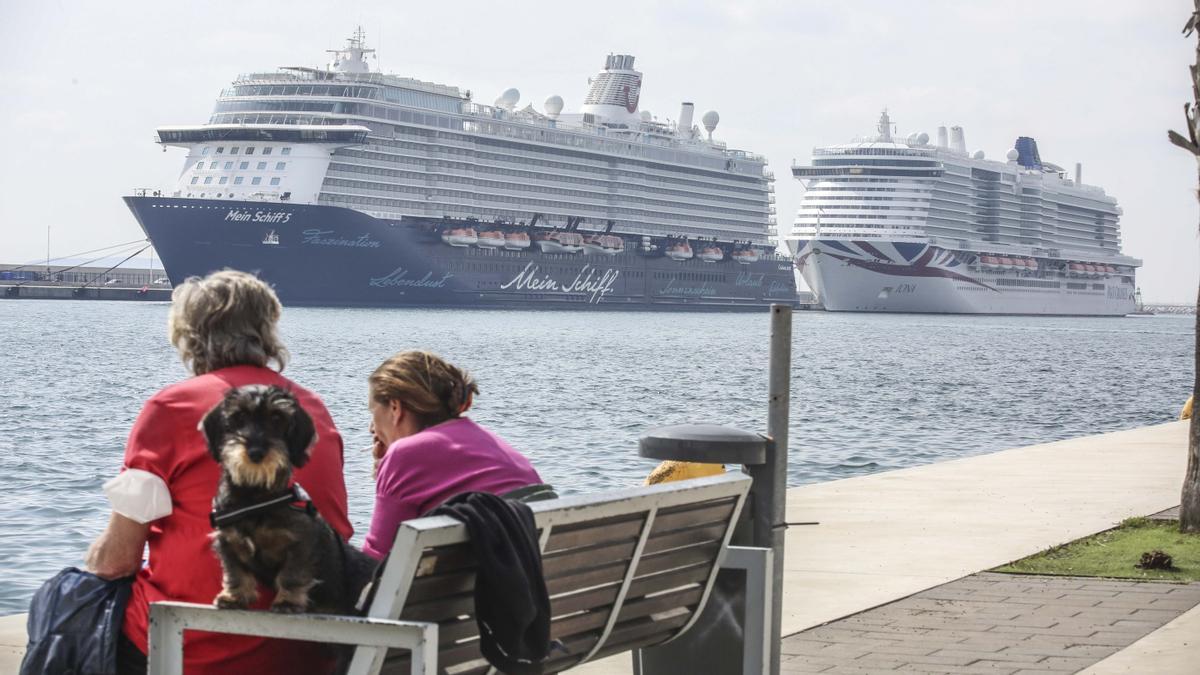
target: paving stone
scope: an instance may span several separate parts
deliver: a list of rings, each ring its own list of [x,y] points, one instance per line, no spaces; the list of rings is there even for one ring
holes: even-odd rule
[[[1198,604],[1196,599],[1192,598],[1183,598],[1175,599],[1175,596],[1160,596],[1150,601],[1149,606],[1153,609],[1177,610],[1181,613],[1191,609]]]
[[[781,673],[820,673],[828,670],[834,666],[827,664],[810,664],[805,662],[787,661],[781,661],[780,667]]]
[[[1061,622],[1063,618],[1057,617],[1053,617],[1026,615],[1019,615],[1011,619],[1002,620],[998,617],[993,617],[995,620],[995,625],[1041,628],[1049,628],[1054,626]]]
[[[1173,619],[1200,602],[1200,584],[1175,585],[1059,577],[1019,577],[986,573],[964,578],[890,604],[784,639],[784,672],[861,673],[865,672],[956,673],[1075,672],[1099,661]]]
[[[1068,672],[1077,672],[1091,665],[1094,661],[1092,658],[1053,656],[1045,658],[1038,666],[1065,670]]]
[[[1015,673],[1017,669],[1011,664],[996,662],[990,662],[985,664],[975,664],[967,666],[939,666],[935,665],[910,663],[900,667],[897,671],[909,673],[924,673],[953,675],[966,674],[978,674],[994,675],[1001,673]]]
[[[976,650],[947,649],[936,652],[932,656],[961,657],[968,661],[963,665],[968,665],[977,660],[1012,662],[1030,664],[1037,663],[1046,657],[1038,655],[1023,654],[1008,652],[994,652],[986,653]],[[913,659],[913,662],[920,662],[920,659]]]
[[[1138,621],[1157,621],[1164,624],[1178,617],[1183,612],[1178,610],[1171,610],[1147,608],[1134,610],[1128,617],[1128,619]]]

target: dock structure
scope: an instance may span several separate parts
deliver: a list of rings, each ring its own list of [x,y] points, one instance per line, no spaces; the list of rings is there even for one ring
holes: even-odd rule
[[[901,612],[899,600],[922,601],[922,593],[945,594],[956,583],[972,584],[982,600],[990,595],[979,588],[1006,580],[978,572],[1114,526],[1127,517],[1155,514],[1177,504],[1186,461],[1187,422],[1165,424],[1038,445],[878,474],[791,488],[787,498],[788,522],[818,523],[792,527],[787,537],[782,619],[784,638],[782,672],[869,672],[893,669],[869,658],[853,664],[877,646],[867,631],[840,630],[849,647],[820,638],[816,631],[836,629],[838,620],[868,622],[869,610]],[[1121,672],[1187,673],[1200,658],[1200,643],[1176,637],[1200,634],[1200,607],[1184,607],[1194,595],[1190,589],[1168,603],[1172,611],[1139,609],[1132,600],[1097,598],[1090,606],[1111,605],[1112,624],[1125,628],[1141,623],[1143,638],[1126,629],[1127,640],[1087,650],[1073,660],[1033,655],[1028,661],[1045,660],[1041,667],[1013,661],[1007,672],[1026,670],[1086,671],[1098,675]],[[985,636],[960,646],[981,650],[977,669],[970,665],[976,657],[939,655],[940,648],[912,658],[942,663],[941,672],[1006,671],[985,657],[1003,650],[1004,635],[1015,632],[974,625]],[[0,673],[15,670],[24,641],[24,616],[0,617]],[[631,673],[630,657],[626,654],[571,671],[595,675]],[[1026,641],[1054,636],[1058,622],[1020,626]],[[836,646],[819,658],[810,656],[813,643]],[[1138,611],[1155,620],[1127,619]],[[1141,592],[1145,603],[1163,600]],[[923,670],[910,662],[904,670]],[[972,631],[964,622],[959,633]],[[1075,641],[1088,644],[1087,635]]]

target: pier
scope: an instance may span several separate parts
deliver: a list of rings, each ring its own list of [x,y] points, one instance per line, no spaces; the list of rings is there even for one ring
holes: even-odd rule
[[[878,635],[892,631],[902,644],[930,645],[928,654],[911,654],[905,670],[918,670],[922,658],[946,672],[1045,670],[1103,673],[1126,672],[1185,673],[1200,657],[1200,644],[1172,637],[1200,632],[1200,607],[1184,607],[1200,594],[1187,591],[1155,611],[1115,597],[1122,591],[1065,590],[1089,596],[1081,602],[1105,611],[1102,618],[1110,624],[1100,640],[1088,635],[1066,637],[1063,650],[1080,642],[1094,647],[1058,657],[1009,651],[1006,662],[994,663],[1014,634],[1023,642],[1050,650],[1061,632],[1082,632],[1078,620],[1024,621],[1025,627],[1004,626],[1017,620],[955,622],[954,649],[936,644],[937,630],[914,625],[906,637],[903,619],[871,618],[871,610],[902,613],[903,601],[950,602],[932,596],[976,593],[976,599],[1002,605],[1010,586],[990,594],[981,589],[1004,581],[1029,584],[1044,577],[1015,577],[978,573],[1051,547],[1113,527],[1127,517],[1155,514],[1177,504],[1186,458],[1187,422],[1177,422],[1043,444],[901,470],[791,488],[787,497],[788,522],[799,523],[788,531],[783,601],[783,672],[869,672],[894,669],[877,658],[890,652]],[[23,614],[0,618],[0,671],[15,671],[25,642]],[[578,668],[579,673],[613,675],[631,672],[627,654]],[[1054,601],[1045,599],[1033,609],[1052,617]],[[1134,594],[1149,606],[1164,600],[1146,593]],[[1194,589],[1195,585],[1153,585],[1159,589]],[[864,630],[873,621],[884,624],[880,631]],[[823,653],[814,657],[814,643]],[[1133,672],[1121,669],[1135,662]]]

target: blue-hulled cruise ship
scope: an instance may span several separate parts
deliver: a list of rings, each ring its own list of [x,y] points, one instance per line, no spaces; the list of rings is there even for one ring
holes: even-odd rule
[[[271,283],[285,304],[389,306],[556,307],[619,309],[749,309],[796,299],[790,258],[775,254],[773,177],[761,156],[729,148],[712,137],[720,116],[709,110],[695,126],[693,104],[683,102],[676,122],[661,122],[637,107],[643,78],[630,55],[608,55],[604,70],[593,78],[578,113],[566,114],[562,97],[550,96],[539,109],[521,102],[517,89],[505,90],[491,106],[475,102],[470,91],[375,71],[360,29],[324,68],[292,67],[241,76],[219,96],[208,124],[158,128],[158,143],[187,151],[177,185],[124,198],[153,244],[172,282],[227,267],[254,271]]]

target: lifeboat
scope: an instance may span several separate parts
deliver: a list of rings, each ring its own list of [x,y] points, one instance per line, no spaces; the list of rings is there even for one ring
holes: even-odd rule
[[[1040,266],[1038,262],[1034,259],[1026,259],[1026,265],[1029,270],[1035,272],[1039,270]]]
[[[731,253],[731,258],[735,261],[741,264],[750,264],[759,261],[759,255],[757,251],[751,248],[746,248],[735,251]]]
[[[1081,276],[1085,273],[1084,266],[1079,263],[1072,262],[1068,264],[1068,275],[1072,277],[1077,277]]]
[[[553,231],[555,232],[545,232],[536,234],[534,239],[543,253],[577,253],[583,249],[583,238],[581,234],[574,232]]]
[[[528,233],[524,232],[510,232],[505,234],[504,239],[504,248],[511,250],[524,250],[529,248],[532,244]]]
[[[506,242],[504,232],[497,230],[485,230],[478,233],[477,245],[481,247],[492,248],[504,247]]]
[[[443,231],[442,236],[442,240],[447,244],[457,247],[465,247],[473,245],[478,242],[478,236],[475,229],[468,227],[453,227]]]
[[[998,258],[998,263],[999,269],[1003,270],[1007,270],[1012,269],[1016,266],[1012,258],[1004,257]]]
[[[618,236],[612,235],[586,235],[583,240],[583,248],[586,253],[596,253],[610,255],[614,255],[624,251],[624,239]]]
[[[689,244],[685,241],[679,241],[668,246],[665,252],[666,256],[672,259],[682,261],[692,259],[694,254]]]
[[[705,246],[697,256],[701,260],[707,262],[718,262],[724,259],[724,252],[720,247],[714,246]]]

